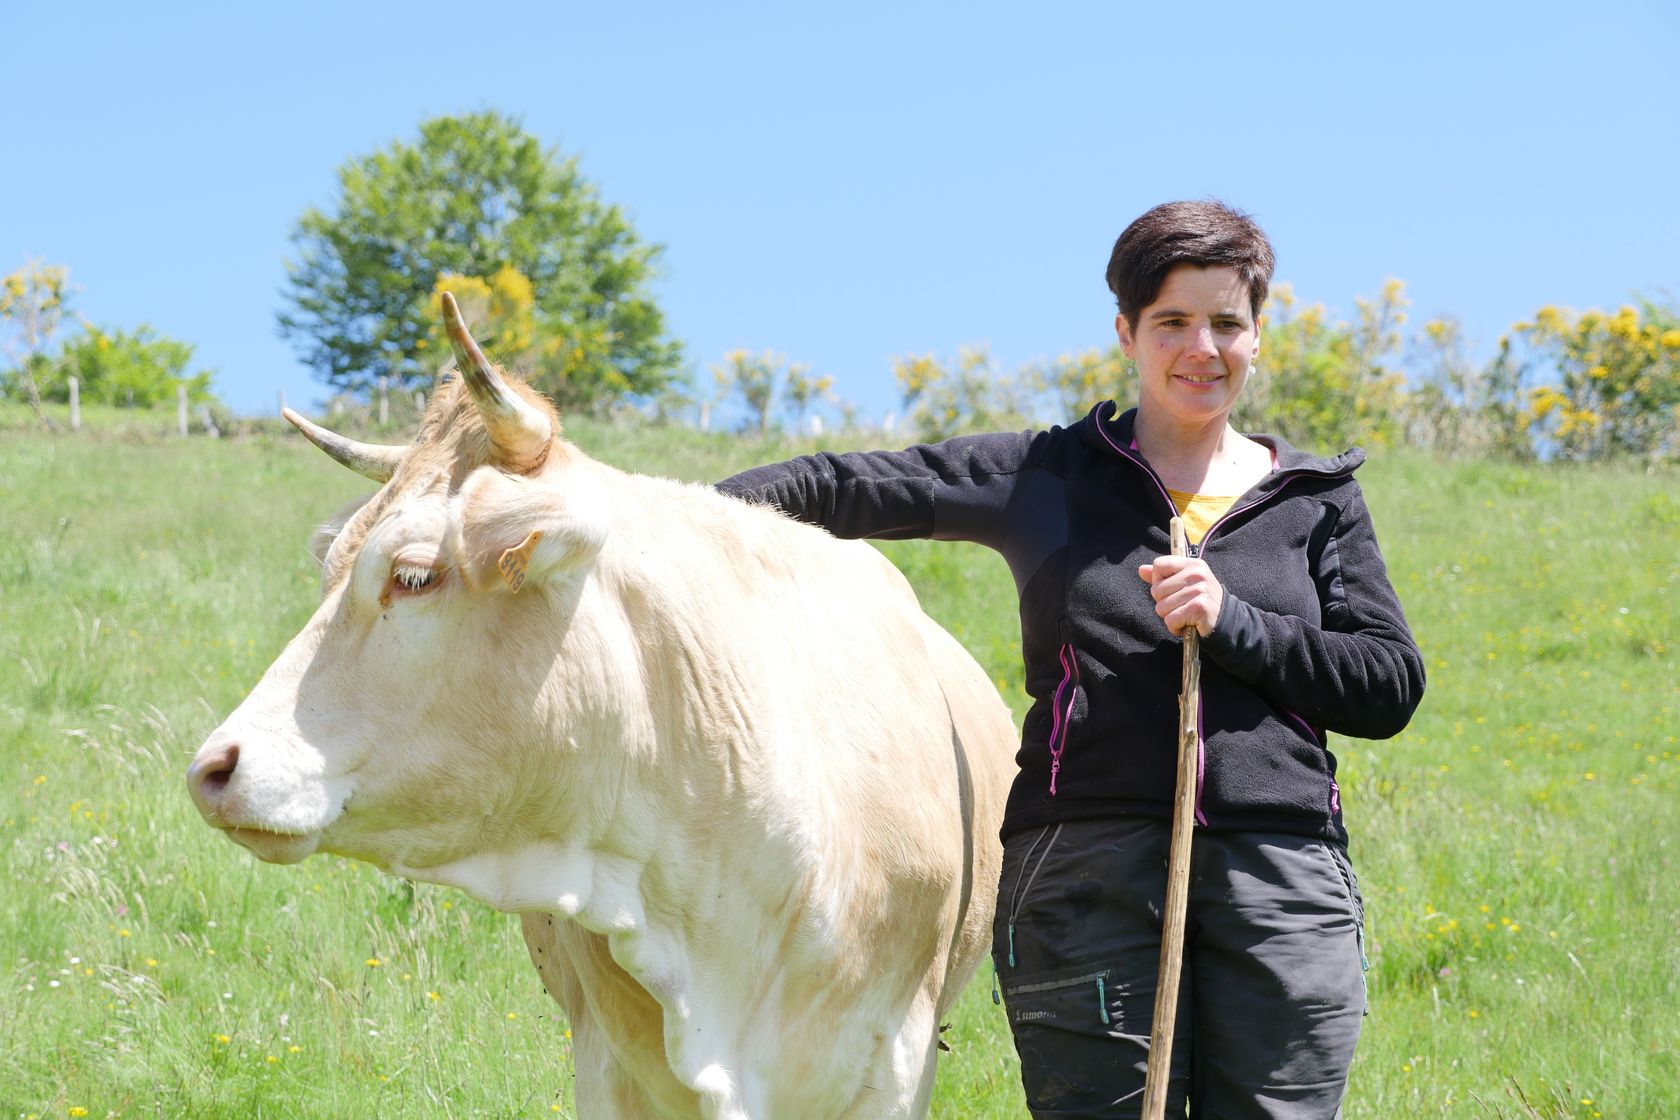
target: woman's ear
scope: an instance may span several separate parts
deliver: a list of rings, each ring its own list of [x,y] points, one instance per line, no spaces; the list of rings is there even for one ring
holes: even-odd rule
[[[534,476],[512,476],[490,466],[475,471],[464,483],[458,497],[460,536],[456,560],[465,584],[481,591],[498,585],[514,592],[569,572],[591,561],[607,536],[606,506],[593,479],[576,470],[546,471]]]
[[[1117,313],[1115,321],[1116,334],[1122,351],[1128,359],[1135,359],[1135,340],[1130,326],[1123,313]]]

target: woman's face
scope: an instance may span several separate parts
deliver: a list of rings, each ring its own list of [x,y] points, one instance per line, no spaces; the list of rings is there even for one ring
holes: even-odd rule
[[[1191,426],[1224,422],[1240,393],[1259,347],[1259,330],[1250,309],[1250,293],[1234,267],[1179,265],[1170,270],[1154,302],[1139,313],[1135,333],[1122,316],[1117,316],[1116,327],[1123,352],[1136,363],[1140,382],[1140,408],[1157,418]]]

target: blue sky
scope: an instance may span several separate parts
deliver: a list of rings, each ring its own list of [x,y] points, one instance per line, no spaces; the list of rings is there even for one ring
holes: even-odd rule
[[[649,4],[191,4],[0,5],[0,84],[9,94],[0,177],[0,273],[37,258],[70,266],[83,315],[105,327],[151,326],[196,345],[218,393],[241,413],[272,412],[278,392],[303,405],[327,395],[275,333],[291,229],[306,206],[331,206],[337,166],[415,132],[429,115],[499,108],[566,153],[665,255],[656,294],[699,376],[732,347],[773,348],[836,378],[837,391],[874,417],[894,406],[890,358],[986,342],[1004,366],[1111,342],[1113,308],[1101,277],[1112,240],[1133,216],[1167,198],[1219,196],[1256,215],[1278,248],[1278,279],[1344,315],[1391,276],[1407,282],[1414,319],[1454,313],[1485,354],[1506,327],[1547,303],[1613,308],[1637,292],[1680,294],[1680,146],[1673,135],[1680,8],[1670,3],[1160,4]]]

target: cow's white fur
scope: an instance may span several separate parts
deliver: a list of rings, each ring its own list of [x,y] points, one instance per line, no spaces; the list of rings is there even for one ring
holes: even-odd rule
[[[999,854],[995,834],[1012,765],[1014,730],[994,689],[964,650],[922,613],[907,583],[875,552],[698,487],[619,473],[562,444],[531,477],[487,466],[401,470],[379,498],[348,517],[325,555],[324,598],[313,618],[200,752],[203,759],[236,742],[239,762],[208,817],[262,857],[291,862],[319,848],[367,860],[405,877],[451,885],[521,918],[532,961],[573,1024],[579,1110],[586,1117],[906,1117],[924,1114],[931,1089],[939,1020],[986,951]],[[956,931],[965,849],[953,733],[973,774],[971,899]],[[543,533],[520,594],[500,585],[494,560],[537,529]],[[390,583],[393,564],[448,570],[437,587],[405,596]]]

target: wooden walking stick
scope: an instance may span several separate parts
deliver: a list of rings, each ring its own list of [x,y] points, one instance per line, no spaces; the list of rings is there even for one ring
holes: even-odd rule
[[[1159,971],[1146,1073],[1143,1120],[1163,1120],[1167,1095],[1178,993],[1182,966],[1199,753],[1199,635],[1193,624],[1183,634],[1183,666],[1180,702],[1176,792],[1172,820],[1167,885],[1164,907]],[[1172,556],[1187,556],[1186,539],[1182,519],[1174,516],[1170,525]]]

